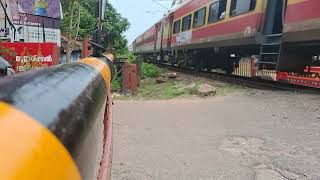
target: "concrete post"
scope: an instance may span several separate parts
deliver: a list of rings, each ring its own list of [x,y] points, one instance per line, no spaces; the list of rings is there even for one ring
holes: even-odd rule
[[[131,86],[130,88],[131,92],[133,95],[137,95],[138,79],[137,69],[137,65],[135,64],[131,64],[130,67],[130,86]]]

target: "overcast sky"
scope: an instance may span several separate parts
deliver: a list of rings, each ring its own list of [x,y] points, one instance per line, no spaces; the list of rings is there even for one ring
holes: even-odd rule
[[[118,11],[121,14],[128,19],[131,25],[130,28],[125,34],[128,40],[129,44],[131,44],[134,39],[139,35],[149,28],[159,20],[165,14],[167,10],[151,0],[109,0],[112,4]],[[164,6],[169,8],[171,5],[172,1],[168,0],[157,0],[158,3],[160,3]]]

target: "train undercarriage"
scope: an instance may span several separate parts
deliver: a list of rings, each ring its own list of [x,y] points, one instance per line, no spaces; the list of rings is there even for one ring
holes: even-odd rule
[[[160,64],[165,64],[180,67],[185,67],[200,71],[212,71],[240,76],[264,79],[274,81],[281,81],[294,84],[320,88],[320,42],[312,42],[314,43],[288,44],[275,45],[270,44],[266,49],[265,45],[254,45],[234,47],[209,48],[197,49],[187,49],[145,54],[140,54],[142,58],[150,62]],[[263,52],[262,52],[261,48],[265,48]]]

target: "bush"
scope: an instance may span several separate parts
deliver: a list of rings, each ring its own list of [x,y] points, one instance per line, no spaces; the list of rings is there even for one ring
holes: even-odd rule
[[[121,89],[121,79],[122,78],[118,77],[116,78],[112,81],[112,85],[111,86],[113,91],[120,91]]]
[[[156,78],[160,76],[161,72],[160,67],[159,69],[156,65],[147,63],[142,63],[142,68],[143,78]]]
[[[135,54],[134,56],[132,53],[128,54],[128,57],[127,55],[129,63],[132,64],[134,63],[136,59]]]

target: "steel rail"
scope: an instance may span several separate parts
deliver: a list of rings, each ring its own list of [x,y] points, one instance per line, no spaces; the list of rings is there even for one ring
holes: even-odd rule
[[[169,69],[175,71],[192,75],[204,77],[212,79],[224,81],[235,84],[242,85],[255,88],[262,88],[266,89],[283,90],[288,91],[305,93],[320,94],[320,89],[311,87],[304,86],[300,85],[290,84],[283,82],[267,80],[256,78],[246,77],[227,74],[215,72],[209,72],[204,70],[196,71],[196,70],[192,68],[180,67],[172,65],[156,63],[154,63],[160,67]]]

